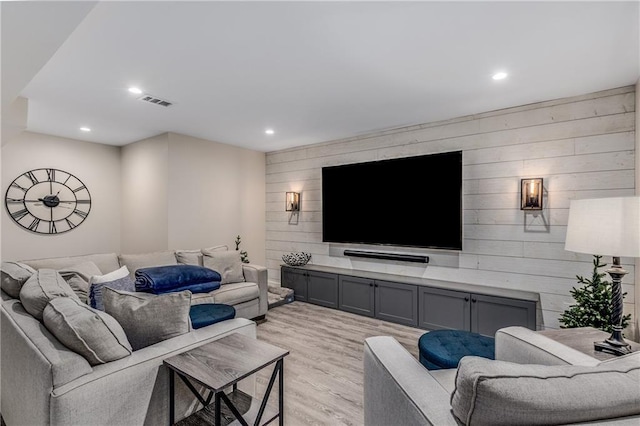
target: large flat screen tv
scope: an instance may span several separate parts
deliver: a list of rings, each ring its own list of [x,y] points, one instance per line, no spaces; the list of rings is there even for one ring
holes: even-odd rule
[[[458,250],[462,250],[462,151],[326,167],[322,168],[322,230],[324,242],[372,244]]]

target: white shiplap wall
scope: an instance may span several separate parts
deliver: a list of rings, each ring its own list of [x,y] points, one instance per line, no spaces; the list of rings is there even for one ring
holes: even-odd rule
[[[568,290],[577,285],[575,274],[591,276],[591,256],[563,251],[570,199],[633,195],[635,191],[635,86],[629,86],[581,96],[533,104],[444,121],[390,130],[353,138],[268,153],[266,172],[266,255],[270,281],[278,282],[282,254],[293,251],[312,252],[312,263],[490,286],[540,292],[540,327],[558,328],[558,316],[572,301]],[[463,198],[464,212],[463,249],[455,267],[358,260],[329,255],[330,244],[321,242],[321,170],[323,166],[443,152],[463,150]],[[541,214],[526,214],[519,209],[519,179],[529,177],[544,177],[545,209]],[[626,312],[634,312],[634,262],[629,259],[622,259],[629,272],[624,281]],[[296,223],[284,209],[284,193],[290,190],[301,192],[301,211]],[[367,213],[352,211],[354,215]]]

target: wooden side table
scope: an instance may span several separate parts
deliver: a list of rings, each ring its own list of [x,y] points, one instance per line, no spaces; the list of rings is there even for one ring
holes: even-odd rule
[[[611,334],[591,327],[581,327],[579,328],[572,328],[553,330],[547,330],[539,331],[538,333],[557,341],[565,345],[602,361],[609,359],[616,358],[616,355],[610,353],[594,350],[594,342],[600,342],[608,338]],[[627,343],[631,346],[633,352],[640,351],[640,344],[629,340],[625,339]]]
[[[170,425],[175,423],[175,374],[179,377],[202,404],[208,409],[212,399],[215,398],[214,413],[214,425],[219,426],[227,425],[235,419],[242,425],[264,425],[279,417],[279,424],[283,426],[284,357],[290,353],[286,350],[241,334],[235,333],[220,339],[166,359],[164,363],[170,370]],[[237,388],[237,382],[274,363],[276,363],[265,394],[260,403]],[[279,412],[270,412],[267,407],[267,401],[277,377],[279,381]],[[209,390],[206,397],[197,391],[193,383],[201,385]],[[180,424],[190,424],[190,418],[199,414],[198,412],[182,420]],[[225,402],[229,415],[222,416],[225,410],[220,402]],[[227,394],[224,390],[231,387],[232,391]]]

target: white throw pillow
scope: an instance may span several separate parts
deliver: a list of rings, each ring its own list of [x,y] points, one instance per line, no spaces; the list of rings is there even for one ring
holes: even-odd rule
[[[104,311],[103,294],[103,290],[105,287],[128,291],[135,291],[135,282],[131,279],[128,268],[123,265],[120,269],[104,275],[96,276],[91,276],[89,283],[89,294],[88,301],[92,308]]]

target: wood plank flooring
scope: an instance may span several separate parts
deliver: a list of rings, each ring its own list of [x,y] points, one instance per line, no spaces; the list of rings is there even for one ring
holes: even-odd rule
[[[301,302],[294,302],[268,310],[265,322],[258,325],[257,334],[259,339],[289,350],[291,354],[285,358],[285,426],[310,425],[363,425],[363,361],[364,339],[371,336],[386,335],[394,336],[416,359],[418,354],[417,343],[424,330],[395,324]],[[264,394],[272,370],[270,366],[257,374],[257,392],[259,396]],[[271,396],[270,405],[275,404],[277,400]]]

